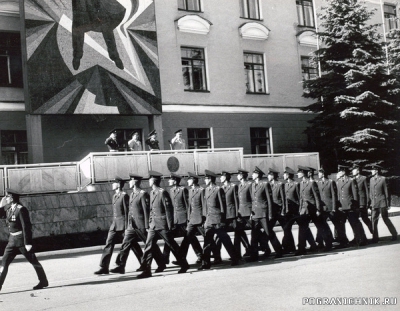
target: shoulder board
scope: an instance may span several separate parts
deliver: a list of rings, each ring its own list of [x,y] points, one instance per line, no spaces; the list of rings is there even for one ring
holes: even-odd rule
[[[282,185],[282,182],[280,181],[279,180],[277,184],[279,185]]]
[[[144,190],[140,190],[140,193],[145,193],[145,191]]]
[[[163,188],[159,188],[159,192],[162,192],[166,190]]]
[[[23,208],[23,205],[19,204],[17,204],[16,208],[20,209]]]
[[[183,186],[178,187],[183,190],[185,189],[187,189]]]
[[[250,185],[253,183],[251,181],[247,181],[247,184]]]
[[[204,190],[204,187],[200,186],[199,189],[200,190]]]

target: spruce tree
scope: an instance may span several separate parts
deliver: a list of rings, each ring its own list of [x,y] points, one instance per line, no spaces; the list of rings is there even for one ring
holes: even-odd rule
[[[388,72],[385,52],[382,45],[382,39],[378,31],[378,25],[371,24],[370,20],[374,12],[367,9],[363,4],[356,0],[328,0],[328,6],[324,8],[320,18],[321,23],[318,36],[322,46],[313,55],[314,64],[319,64],[321,71],[320,77],[304,81],[303,97],[315,99],[314,103],[303,109],[315,113],[316,117],[310,121],[311,125],[307,130],[313,137],[321,158],[321,163],[330,170],[335,170],[337,163],[346,163],[350,165],[356,163],[367,167],[374,164],[382,165],[386,169],[393,168],[395,161],[395,143],[397,124],[397,106],[391,101],[390,90],[393,89]]]

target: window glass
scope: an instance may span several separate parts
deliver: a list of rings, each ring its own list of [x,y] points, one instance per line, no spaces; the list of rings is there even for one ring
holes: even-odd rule
[[[7,165],[24,164],[28,163],[28,151],[27,136],[27,132],[23,130],[5,130],[1,132],[1,159],[3,165]]]
[[[398,23],[396,13],[396,6],[387,4],[385,4],[384,7],[385,28],[386,31],[390,31],[390,30],[398,28]]]
[[[241,17],[251,19],[260,19],[260,13],[259,0],[241,0]]]
[[[269,133],[269,128],[250,128],[251,146],[251,150],[252,154],[271,154],[271,149]]]
[[[193,11],[197,11],[197,12],[201,11],[200,0],[178,0],[178,7],[180,10]]]
[[[7,87],[23,87],[22,65],[21,52],[21,48],[20,33],[10,33],[0,32],[0,86]]]
[[[204,50],[199,48],[189,48],[181,47],[181,56],[183,81],[184,89],[192,91],[203,91],[207,90],[206,72],[204,54]]]
[[[245,73],[246,93],[266,93],[265,68],[264,64],[263,55],[261,54],[248,53],[244,53],[244,65]]]
[[[298,22],[300,26],[313,27],[315,27],[314,20],[313,4],[311,0],[296,0],[297,13],[298,17]]]
[[[188,141],[188,148],[191,149],[210,149],[211,147],[211,142],[210,129],[208,128],[189,128],[187,129]]]

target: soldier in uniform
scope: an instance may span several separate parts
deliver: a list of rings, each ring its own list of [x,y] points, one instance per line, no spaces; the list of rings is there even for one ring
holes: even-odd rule
[[[359,200],[359,212],[362,220],[368,228],[371,234],[373,234],[372,225],[372,223],[368,215],[368,206],[370,206],[369,190],[368,187],[367,181],[367,177],[364,176],[359,173],[361,169],[359,165],[353,165],[352,172],[353,179],[355,179],[357,183]]]
[[[169,181],[169,186],[171,186],[169,191],[174,211],[174,229],[172,233],[176,237],[182,237],[186,236],[187,219],[188,213],[187,209],[188,205],[188,189],[180,185],[181,178],[183,177],[175,173],[171,173]],[[198,263],[202,262],[201,261],[202,253],[202,248],[197,238],[195,237],[191,239],[191,244],[198,258]],[[163,252],[164,258],[166,263],[169,263],[170,248],[165,244]]]
[[[343,218],[338,210],[337,203],[337,199],[338,195],[336,182],[328,178],[326,171],[322,168],[318,170],[319,179],[317,183],[321,199],[322,210],[321,215],[326,222],[326,219],[330,219],[334,226],[336,230],[337,234],[337,239],[342,247],[346,246],[347,242],[347,239],[345,231],[345,223],[343,222]],[[323,244],[322,234],[318,231],[316,239],[319,244]],[[329,228],[330,235],[332,233]]]
[[[117,152],[119,147],[119,144],[117,140],[117,131],[114,129],[108,133],[111,135],[105,140],[105,146],[106,144],[110,152]]]
[[[264,243],[270,241],[276,253],[275,258],[279,258],[282,257],[282,247],[273,230],[270,221],[273,217],[272,208],[272,194],[270,184],[261,180],[264,173],[256,166],[252,175],[253,183],[251,187],[252,207],[252,216],[251,245],[252,253],[249,261],[254,261],[258,260],[258,243],[263,237],[261,234],[261,228],[263,229],[266,235],[267,239]]]
[[[272,228],[278,222],[284,231],[284,235],[282,241],[282,245],[284,252],[289,253],[295,251],[295,245],[293,235],[291,231],[286,229],[287,218],[282,215],[284,215],[285,205],[286,202],[285,197],[284,184],[278,180],[279,172],[270,168],[269,167],[268,176],[268,181],[271,187],[272,195],[272,219],[270,220]]]
[[[175,137],[172,138],[170,142],[170,144],[172,148],[172,150],[182,150],[187,149],[186,143],[185,141],[182,137],[182,129],[178,129],[180,130],[175,131]]]
[[[126,220],[128,216],[129,205],[129,197],[127,193],[123,191],[123,189],[125,182],[123,179],[118,176],[116,176],[112,184],[112,189],[116,191],[112,199],[113,221],[109,229],[105,247],[104,247],[100,263],[100,269],[94,273],[97,274],[109,274],[109,266],[113,250],[116,243],[118,239],[122,239],[122,237],[126,228],[125,226]],[[119,259],[117,259],[118,264]]]
[[[359,221],[358,202],[358,189],[356,181],[351,179],[348,175],[348,171],[349,167],[343,165],[339,165],[338,168],[337,181],[339,208],[344,214],[346,219],[348,219],[353,231],[354,235],[354,241],[359,245],[366,245],[366,237],[361,222]]]
[[[128,147],[130,151],[142,151],[142,145],[139,139],[139,133],[138,131],[134,131],[131,135],[132,139],[128,141]]]
[[[8,188],[6,191],[6,196],[1,199],[0,206],[0,212],[3,208],[6,215],[6,221],[9,228],[10,235],[9,236],[9,240],[3,255],[0,270],[0,291],[7,275],[9,266],[16,256],[17,254],[21,253],[33,266],[40,282],[32,289],[37,290],[42,289],[49,286],[45,272],[35,255],[32,249],[32,229],[28,209],[21,204],[19,200],[20,194],[16,191]]]
[[[141,265],[136,271],[142,271],[143,268],[142,263],[142,259],[143,253],[138,241],[146,242],[147,231],[145,230],[149,228],[149,194],[140,188],[141,181],[144,177],[131,173],[130,175],[129,188],[134,188],[129,198],[129,213],[126,219],[125,227],[127,228],[124,234],[124,238],[119,255],[119,261],[117,262],[118,266],[115,268],[109,271],[113,273],[125,273],[125,266],[129,254],[129,250],[132,249],[138,260]],[[154,258],[158,265],[156,272],[161,272],[165,270],[166,266],[164,262],[164,259],[158,245],[155,245],[153,251]]]
[[[379,241],[378,227],[377,227],[380,214],[384,222],[388,228],[392,236],[392,241],[397,240],[397,232],[393,224],[390,220],[388,215],[388,211],[390,208],[390,198],[386,181],[385,177],[381,176],[380,174],[382,167],[378,165],[374,165],[371,170],[372,176],[370,180],[370,195],[372,214],[373,242],[376,243]]]
[[[206,220],[204,225],[205,229],[205,233],[203,253],[203,265],[197,269],[199,270],[210,269],[211,265],[210,258],[210,254],[212,250],[213,237],[216,234],[226,249],[232,260],[232,266],[236,266],[240,263],[231,240],[225,229],[226,213],[225,195],[223,189],[215,184],[217,174],[209,170],[205,170],[205,181],[206,185],[204,197]]]
[[[162,174],[155,171],[149,171],[149,185],[152,189],[150,195],[150,209],[149,228],[142,261],[143,271],[137,278],[147,278],[152,276],[151,271],[151,264],[153,256],[154,248],[159,238],[164,240],[165,244],[169,246],[172,252],[181,268],[177,273],[184,273],[190,268],[185,258],[182,258],[179,253],[179,247],[174,239],[171,231],[174,226],[174,212],[170,197],[167,191],[159,186],[160,185]]]
[[[242,230],[238,230],[237,223],[238,209],[239,205],[238,198],[238,186],[230,182],[231,178],[231,174],[226,171],[222,171],[221,175],[220,180],[222,184],[222,189],[224,190],[226,203],[226,221],[225,223],[226,227],[231,227],[234,231],[234,241],[235,249],[239,257],[241,257],[240,243],[242,243],[247,253],[251,252],[250,251],[250,244],[246,233]],[[216,240],[217,247],[221,248],[221,244],[219,239]]]
[[[148,134],[148,137],[145,142],[147,146],[148,146],[150,151],[156,150],[160,150],[159,143],[157,139],[157,133],[155,129]]]

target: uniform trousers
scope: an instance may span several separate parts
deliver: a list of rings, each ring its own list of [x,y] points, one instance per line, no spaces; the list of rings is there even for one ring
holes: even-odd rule
[[[142,264],[145,269],[150,270],[151,268],[151,262],[153,258],[154,254],[154,250],[157,245],[158,238],[163,238],[165,245],[168,245],[176,259],[178,263],[181,267],[187,267],[188,265],[186,258],[181,258],[179,251],[179,247],[174,238],[171,231],[163,229],[157,230],[151,228],[148,231],[147,237],[142,260]]]
[[[352,228],[354,234],[354,238],[358,243],[361,242],[366,242],[366,238],[364,230],[360,221],[359,220],[359,212],[355,210],[346,210],[342,211],[345,217],[346,220],[347,218]]]
[[[230,238],[225,229],[225,225],[220,223],[221,224],[211,224],[206,226],[205,231],[204,243],[203,252],[203,266],[211,266],[210,259],[212,248],[212,244],[214,241],[214,235],[217,235],[217,237],[221,242],[224,246],[233,261],[238,261],[238,256],[235,251],[234,247]]]
[[[103,250],[102,255],[100,262],[100,267],[107,269],[109,269],[109,266],[112,255],[115,245],[118,241],[122,240],[124,234],[123,230],[119,231],[113,230],[115,229],[110,229],[107,236],[106,243],[106,244]]]
[[[234,233],[234,243],[235,251],[240,258],[241,256],[241,244],[242,242],[246,250],[250,250],[250,244],[247,235],[244,231],[244,230],[245,229],[241,230],[240,229],[241,224],[235,219],[226,219],[225,222],[225,227],[226,231],[229,228],[233,229]],[[217,235],[216,241],[216,245],[220,254],[221,246],[222,248],[222,243],[218,236]]]
[[[379,216],[381,215],[384,222],[388,228],[393,238],[397,238],[397,232],[393,224],[389,218],[388,212],[388,208],[386,207],[381,207],[383,208],[378,208],[372,209],[372,219],[373,237],[373,241],[376,242],[379,240],[378,227]]]
[[[290,228],[286,226],[289,221],[290,221],[289,217],[288,217],[281,215],[277,215],[272,218],[271,218],[270,222],[272,229],[275,225],[277,221],[282,228],[284,233],[284,235],[282,241],[282,246],[284,251],[287,252],[295,251],[295,244],[293,236],[291,229],[291,225]]]
[[[306,241],[304,247],[305,248],[307,241],[311,247],[312,248],[316,248],[316,244],[314,238],[310,229],[307,222],[307,224],[304,223],[301,218],[299,223],[299,217],[301,216],[294,214],[289,214],[289,213],[284,216],[287,220],[287,222],[285,226],[284,232],[291,232],[292,234],[292,227],[296,221],[299,227],[299,238],[300,236],[300,224],[305,225],[306,225],[305,229],[304,227],[305,233],[302,233],[305,235],[305,239]],[[295,250],[295,249],[296,248],[292,249]]]
[[[187,224],[185,223],[183,224],[175,224],[175,228],[172,231],[173,236],[176,237],[185,237],[187,234]],[[200,258],[202,254],[203,251],[201,246],[196,236],[194,235],[193,235],[190,241],[190,243],[196,255]],[[170,251],[169,245],[165,245],[163,250],[163,254],[166,261],[169,261]]]
[[[21,253],[33,266],[40,282],[45,283],[47,282],[47,278],[44,270],[42,266],[39,262],[35,254],[32,249],[28,252],[25,247],[23,234],[16,236],[10,235],[9,240],[4,252],[2,259],[0,275],[0,288],[3,284],[8,272],[8,268],[12,261],[13,261],[17,254]]]
[[[143,253],[141,248],[139,244],[138,245],[138,240],[140,240],[137,234],[135,229],[131,228],[126,230],[125,231],[124,236],[120,251],[117,258],[116,263],[119,266],[125,267],[129,252],[132,249],[140,264],[142,257]]]
[[[373,234],[372,222],[371,221],[368,214],[368,208],[364,206],[360,206],[359,210],[360,216],[362,220],[368,228],[371,234]]]
[[[342,212],[334,211],[324,211],[321,215],[324,220],[330,219],[334,226],[335,234],[337,237],[337,241],[342,244],[346,244],[348,241],[345,230],[345,222],[343,222],[343,214]],[[319,229],[317,232],[316,241],[318,243],[323,246],[323,236]],[[328,228],[331,236],[329,238],[333,239],[332,231],[330,230],[328,225]]]
[[[282,254],[282,247],[273,229],[265,217],[261,218],[252,218],[251,242],[252,255],[250,256],[255,260],[258,256],[258,243],[262,238],[266,239],[265,242],[270,241],[277,255]],[[261,229],[265,230],[264,231],[265,235],[262,234]]]
[[[319,215],[315,214],[311,214],[310,217],[317,229],[317,242],[322,246],[325,241],[325,248],[331,249],[330,248],[332,247],[333,237],[332,231],[331,231],[329,226],[326,221],[328,217],[327,213],[321,211]]]
[[[243,244],[246,253],[249,254],[251,251],[251,246],[246,233],[245,230],[247,229],[251,229],[251,222],[250,217],[241,217],[236,220],[236,225],[234,229],[234,245],[236,252],[240,257],[241,255],[241,244]]]

